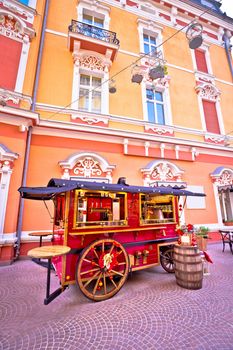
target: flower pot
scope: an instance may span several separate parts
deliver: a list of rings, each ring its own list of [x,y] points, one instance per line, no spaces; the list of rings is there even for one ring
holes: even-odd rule
[[[152,80],[160,78],[163,78],[165,74],[164,73],[164,68],[165,67],[160,66],[150,69],[149,74],[149,76]]]
[[[143,75],[139,74],[135,73],[137,74],[133,74],[131,80],[133,82],[140,84],[141,83],[143,79]]]
[[[227,221],[229,222],[224,222],[224,225],[227,226],[233,226],[233,221]]]
[[[201,251],[206,251],[207,249],[207,238],[205,238],[201,236],[197,236],[196,238],[197,244],[198,249]]]

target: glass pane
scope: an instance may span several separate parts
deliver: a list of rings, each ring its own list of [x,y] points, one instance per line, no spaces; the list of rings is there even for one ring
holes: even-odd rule
[[[146,95],[147,99],[152,100],[154,99],[154,94],[153,90],[149,89],[146,90]]]
[[[156,102],[157,101],[163,101],[163,97],[161,92],[157,92],[156,90],[155,95]]]
[[[152,123],[155,123],[155,116],[154,103],[147,101],[147,105],[148,117],[148,121]]]
[[[151,46],[151,53],[156,52],[156,46]]]
[[[90,76],[81,74],[80,79],[80,85],[90,86]]]
[[[157,44],[156,43],[156,38],[151,36],[150,37],[150,43],[153,45]]]
[[[93,20],[92,16],[85,14],[83,14],[83,22],[85,23],[92,24],[92,20]]]
[[[100,112],[101,110],[101,92],[95,91],[93,91],[92,94],[92,111],[95,112]]]
[[[101,79],[96,77],[92,77],[92,83],[93,87],[96,87],[101,85]]]
[[[163,125],[165,124],[164,117],[164,108],[162,104],[156,104],[157,112],[157,121],[159,124],[163,124]]]
[[[79,109],[81,110],[88,111],[89,103],[89,91],[86,89],[80,89],[79,94]]]
[[[149,45],[144,43],[144,53],[148,54],[150,52],[150,48]]]
[[[95,16],[94,21],[94,25],[99,27],[103,28],[103,19],[97,18]]]
[[[149,36],[147,34],[143,34],[143,38],[144,42],[149,42]]]

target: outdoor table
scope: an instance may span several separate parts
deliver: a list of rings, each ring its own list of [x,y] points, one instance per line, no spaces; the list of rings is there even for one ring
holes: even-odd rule
[[[42,241],[43,237],[46,237],[53,234],[50,232],[32,232],[28,234],[29,236],[36,237],[40,237],[39,243],[39,247],[43,246],[42,245]],[[47,263],[41,262],[41,259],[36,258],[32,260],[34,261],[34,262],[42,266],[47,267]]]
[[[58,245],[50,246],[44,246],[35,248],[28,251],[28,256],[39,259],[43,258],[44,259],[48,259],[47,272],[46,296],[44,300],[44,304],[47,305],[59,295],[61,294],[61,293],[64,289],[64,287],[60,287],[50,294],[50,290],[51,270],[51,259],[54,257],[65,255],[72,249],[68,246]]]
[[[229,244],[230,249],[232,254],[233,254],[233,226],[230,226],[232,227],[221,229],[220,228],[219,232],[221,236],[223,245],[223,253],[225,249],[225,244]]]
[[[40,237],[39,246],[40,248],[42,245],[42,238],[53,234],[49,232],[32,232],[28,234],[29,236],[36,237]]]

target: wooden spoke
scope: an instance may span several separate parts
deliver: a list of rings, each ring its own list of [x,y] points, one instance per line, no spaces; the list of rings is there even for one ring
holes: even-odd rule
[[[99,260],[99,257],[95,249],[93,249],[95,255],[98,260]]]
[[[117,287],[117,286],[113,279],[114,278],[110,278],[110,280],[115,287],[116,289]],[[112,275],[111,277],[113,277]]]
[[[83,259],[83,261],[87,262],[93,265],[93,264],[97,266],[100,266],[98,264],[93,261],[91,261],[87,259]]]
[[[96,278],[98,275],[99,273],[100,275],[100,271],[99,271],[91,277],[84,285],[85,288],[90,284],[92,280]]]
[[[93,290],[93,295],[97,294],[96,293],[97,288],[101,277],[103,276],[101,275],[100,275],[97,280],[95,284],[95,286]]]
[[[168,249],[160,253],[160,261],[161,265],[164,269],[166,272],[170,273],[174,273],[175,271],[173,257],[173,249],[171,248]]]
[[[115,247],[113,243],[109,252],[109,254],[111,254],[114,247]]]
[[[99,271],[99,268],[94,268],[96,269],[93,269],[81,272],[80,275],[82,275],[90,273],[97,271]]]
[[[104,294],[107,294],[106,283],[106,276],[104,272],[103,274],[103,278],[104,290]]]
[[[111,272],[112,272],[118,275],[123,277],[125,275],[112,269]]]
[[[105,300],[116,294],[124,284],[127,278],[129,269],[129,261],[127,253],[123,246],[118,242],[110,238],[104,238],[91,243],[89,246],[84,249],[77,262],[76,273],[76,281],[83,294],[90,299],[98,301],[101,300]],[[102,270],[98,264],[99,259],[109,260],[110,256],[112,259]],[[102,280],[101,291],[98,287]],[[121,266],[120,271],[117,271],[119,266]],[[89,264],[93,266],[88,269]],[[117,282],[113,280],[117,278]]]

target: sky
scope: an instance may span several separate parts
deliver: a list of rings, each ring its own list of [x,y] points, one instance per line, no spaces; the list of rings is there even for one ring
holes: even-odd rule
[[[228,16],[233,18],[233,1],[231,0],[222,0],[222,4],[221,9],[224,13],[225,11]]]

